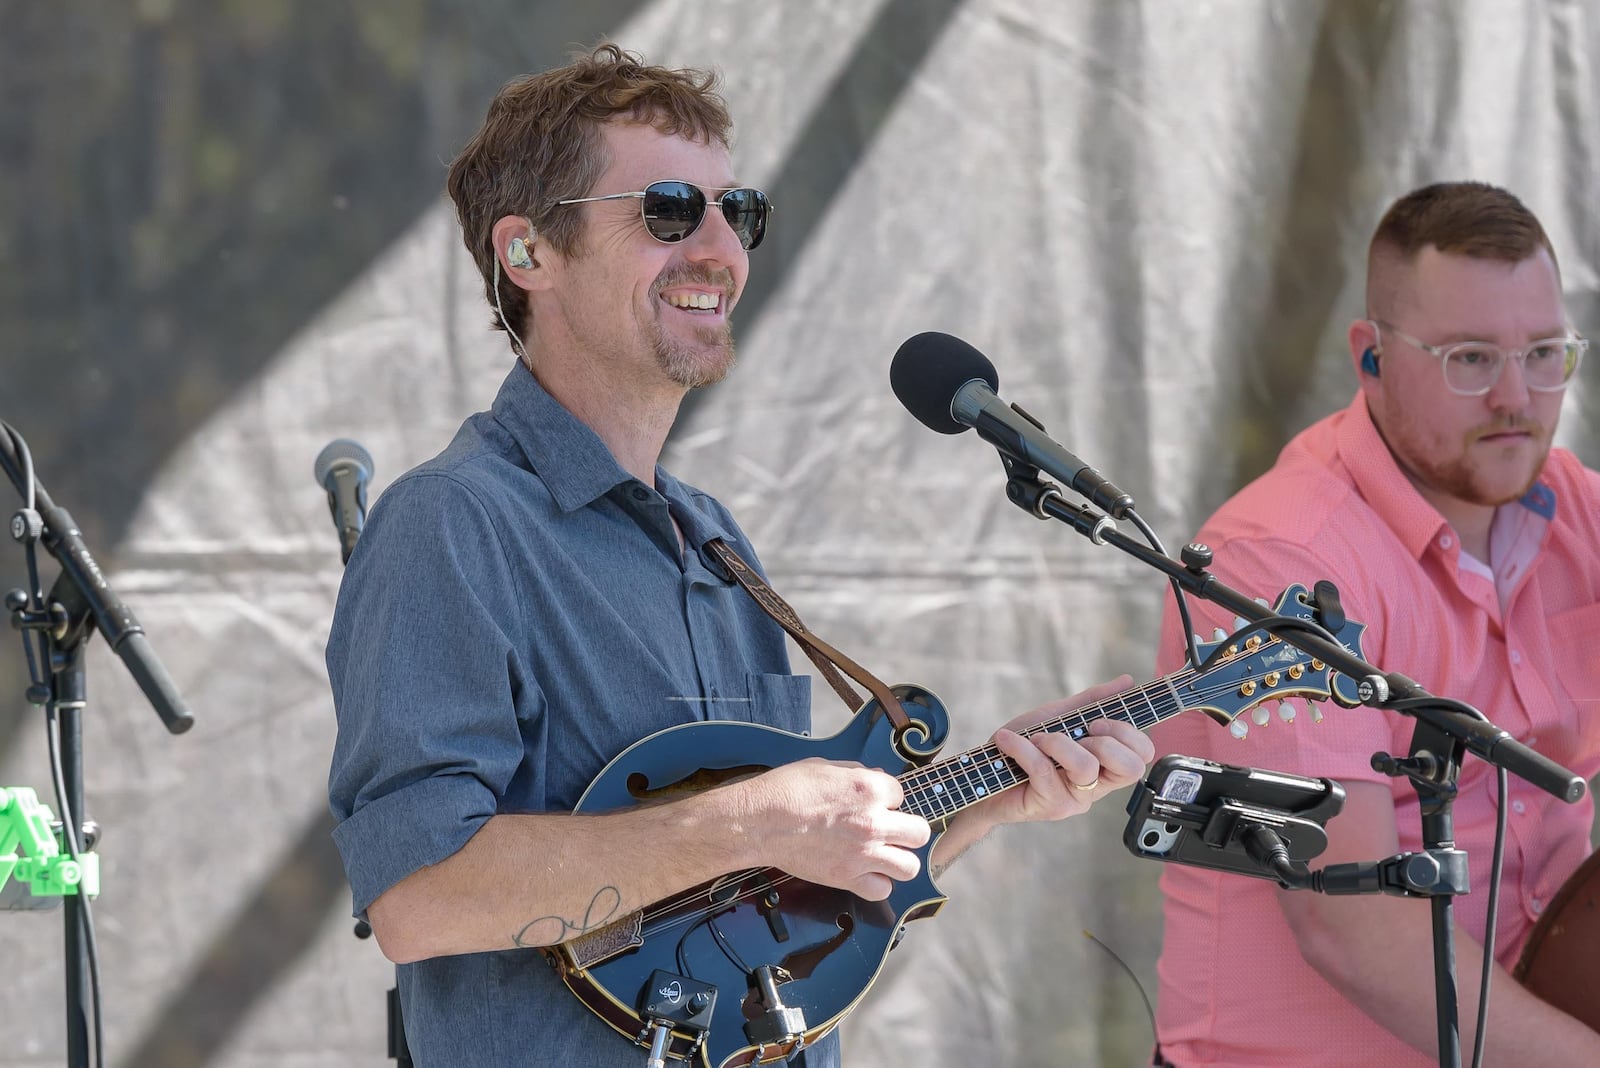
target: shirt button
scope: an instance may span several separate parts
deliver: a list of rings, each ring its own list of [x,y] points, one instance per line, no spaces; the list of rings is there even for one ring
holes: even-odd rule
[[[649,498],[649,491],[641,486],[637,486],[632,489],[632,495],[635,500],[643,502]]]
[[[1539,898],[1533,898],[1530,902],[1531,909],[1536,914],[1542,913],[1544,906],[1544,902]]]
[[[1524,812],[1526,807],[1524,802],[1518,800],[1512,802],[1512,810],[1517,813],[1520,814]]]
[[[1515,665],[1520,665],[1522,658],[1519,650],[1512,650],[1510,653],[1510,662]]]
[[[1453,546],[1453,538],[1449,534],[1445,534],[1440,537],[1439,542],[1441,548],[1448,550]]]

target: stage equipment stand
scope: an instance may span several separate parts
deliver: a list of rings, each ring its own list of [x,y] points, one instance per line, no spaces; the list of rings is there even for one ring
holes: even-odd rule
[[[368,449],[352,439],[338,438],[328,443],[315,458],[313,474],[318,485],[325,490],[331,516],[340,544],[342,565],[348,564],[364,529],[367,507],[367,488],[375,471],[375,464]],[[387,991],[387,1056],[401,1068],[411,1068],[413,1063],[405,1035],[397,974],[396,985]],[[371,939],[373,931],[367,920],[358,918],[353,929],[354,936],[363,941]]]
[[[0,420],[0,463],[25,503],[10,519],[9,530],[28,558],[29,588],[9,591],[4,601],[14,627],[21,631],[31,676],[27,696],[31,704],[44,705],[55,722],[53,744],[59,755],[55,772],[63,851],[76,861],[93,845],[84,816],[83,714],[87,706],[87,682],[83,656],[85,645],[97,629],[122,660],[171,734],[183,733],[193,726],[193,717],[149,643],[138,620],[111,589],[68,512],[54,502],[34,474],[31,457],[21,436]],[[101,1060],[98,989],[90,996],[90,980],[98,981],[92,922],[85,892],[63,895],[65,985],[68,1062],[70,1068],[87,1068],[90,1062],[89,1007],[93,1006],[96,1021],[94,1055]],[[62,572],[47,594],[38,580],[36,550],[41,545],[58,561]]]

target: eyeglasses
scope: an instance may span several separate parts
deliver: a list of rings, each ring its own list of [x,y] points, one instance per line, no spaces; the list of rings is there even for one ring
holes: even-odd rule
[[[1430,345],[1381,320],[1373,320],[1373,325],[1387,330],[1410,345],[1439,358],[1446,385],[1454,393],[1465,396],[1480,396],[1488,393],[1498,380],[1506,363],[1515,359],[1522,360],[1524,383],[1532,391],[1553,392],[1562,390],[1575,373],[1589,344],[1587,339],[1579,337],[1558,337],[1534,341],[1524,348],[1508,352],[1489,342],[1467,341],[1441,346]]]
[[[690,237],[703,221],[707,207],[706,190],[685,181],[664,180],[650,183],[643,191],[622,193],[557,201],[557,206],[632,198],[641,199],[641,214],[647,230],[654,239],[666,243],[675,243]],[[761,243],[772,207],[765,193],[754,188],[713,188],[708,191],[722,194],[718,199],[723,216],[745,250],[753,250]]]

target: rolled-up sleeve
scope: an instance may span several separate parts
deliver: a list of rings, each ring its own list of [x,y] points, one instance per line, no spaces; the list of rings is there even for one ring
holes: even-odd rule
[[[523,720],[543,706],[521,650],[509,635],[529,633],[522,616],[526,606],[491,516],[472,488],[444,473],[412,474],[392,484],[377,504],[344,576],[326,652],[339,730],[330,772],[330,807],[337,823],[334,835],[353,894],[353,912],[359,916],[387,889],[420,868],[437,863],[458,851],[494,812],[525,755]]]

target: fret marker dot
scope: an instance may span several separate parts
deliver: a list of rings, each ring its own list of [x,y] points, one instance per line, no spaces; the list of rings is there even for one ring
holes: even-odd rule
[[[970,756],[966,754],[962,754],[959,759],[961,764],[970,764],[971,760]]]
[[[975,793],[979,796],[984,796],[986,793],[986,789],[983,785],[976,786]]]
[[[933,785],[932,790],[934,794],[940,794],[944,792],[944,787],[942,783],[937,783]]]
[[[1070,736],[1075,740],[1080,739],[1088,733],[1085,727],[1077,727],[1070,732]]]
[[[1004,765],[1003,760],[994,760],[991,765],[992,769],[996,771],[1000,771],[1004,770]]]

